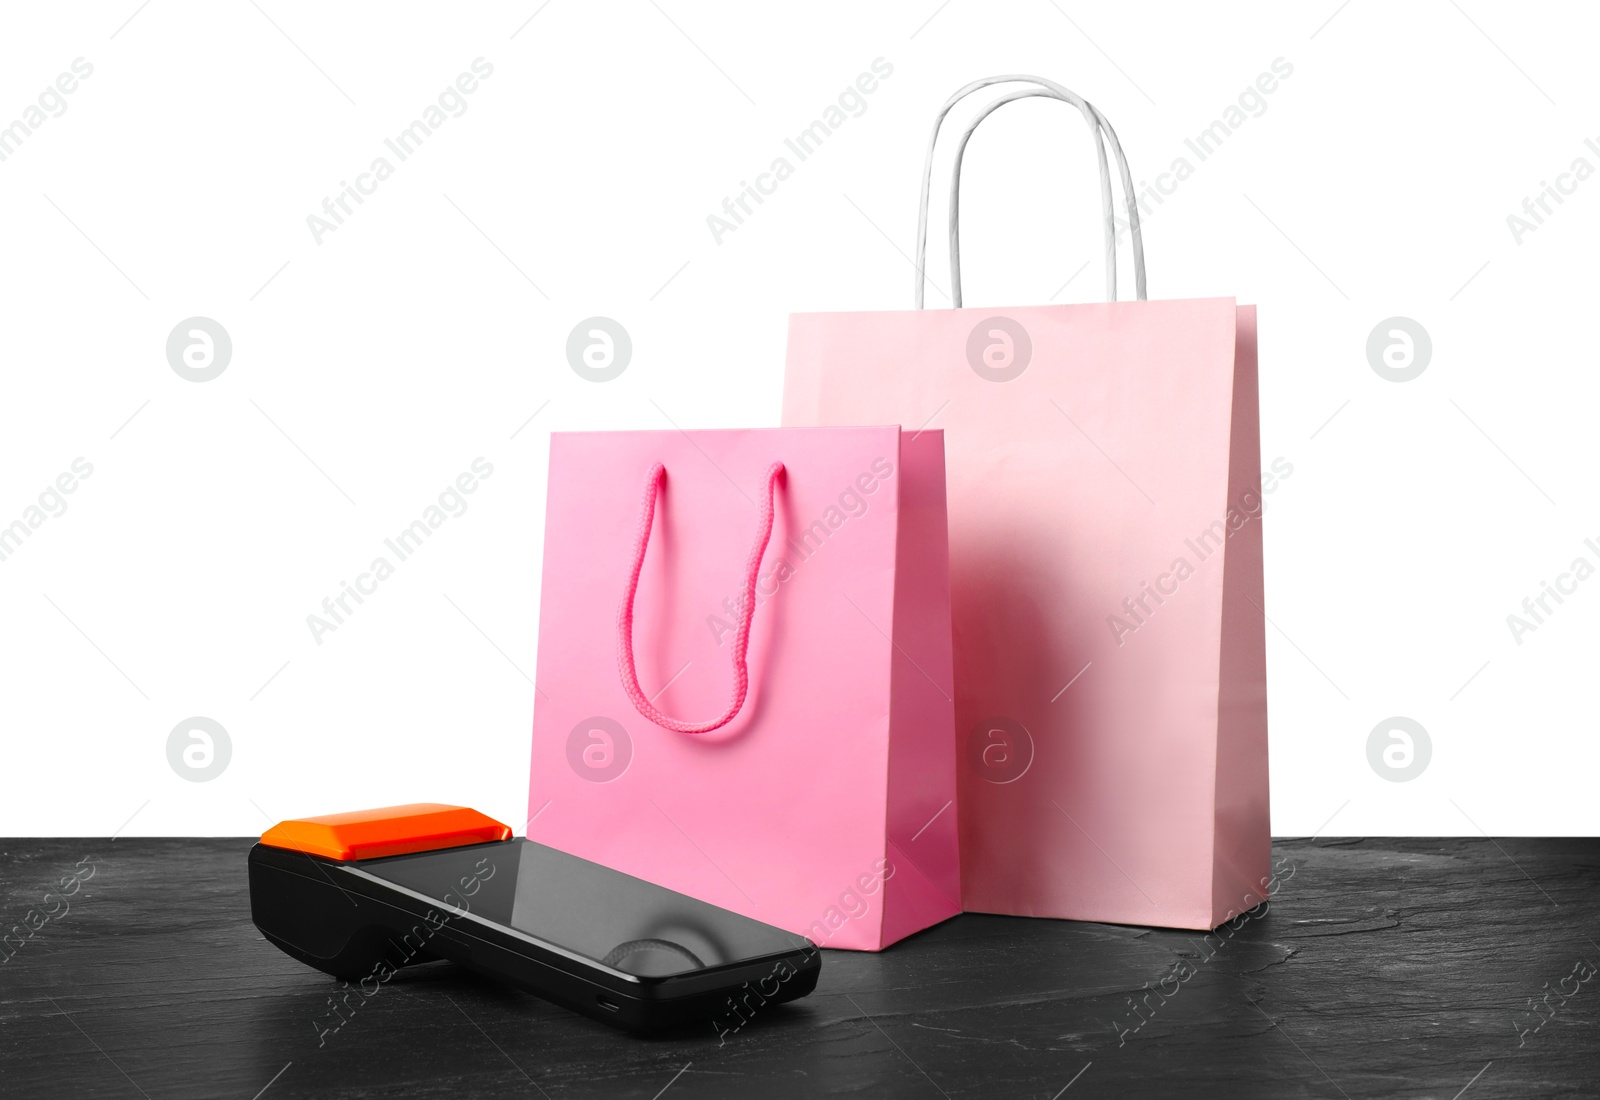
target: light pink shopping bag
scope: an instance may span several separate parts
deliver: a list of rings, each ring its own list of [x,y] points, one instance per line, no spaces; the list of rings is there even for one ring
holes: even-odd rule
[[[1207,929],[1263,901],[1269,873],[1268,780],[1255,310],[1230,298],[1146,302],[1137,209],[1131,211],[1140,300],[1105,304],[794,315],[789,334],[784,419],[790,425],[897,423],[946,429],[964,905],[967,910]],[[1012,77],[979,82],[1026,79],[1042,85],[995,101],[1043,94],[1079,105],[1099,141],[1110,140],[1126,190],[1131,180],[1114,134],[1095,108],[1050,82]]]
[[[937,430],[910,435],[893,426],[745,431],[559,433],[552,435],[527,834],[530,838],[806,936],[821,946],[876,950],[960,911],[943,439]]]

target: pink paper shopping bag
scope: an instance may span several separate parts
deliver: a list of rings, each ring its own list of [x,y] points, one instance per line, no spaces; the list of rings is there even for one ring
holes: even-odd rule
[[[901,312],[800,314],[791,318],[783,418],[788,425],[899,423],[945,428],[947,449],[963,898],[967,910],[1204,929],[1260,904],[1268,884],[1269,836],[1260,470],[1254,309],[1229,298],[1147,302],[1136,207],[1130,210],[1140,300],[1087,305],[923,310]],[[1030,94],[1064,99],[1083,110],[1101,150],[1109,258],[1115,254],[1103,141],[1110,140],[1127,197],[1132,181],[1114,134],[1098,111],[1062,87],[1034,78],[1003,77],[973,84],[955,97],[1000,80],[1028,80],[1040,86],[1004,96],[979,115],[962,139],[995,107]],[[955,208],[951,202],[952,284],[960,307]],[[925,219],[932,145],[922,187]]]
[[[876,950],[960,911],[943,440],[938,431],[904,435],[893,426],[815,429],[560,433],[552,435],[527,834],[530,838],[811,938],[820,946]]]

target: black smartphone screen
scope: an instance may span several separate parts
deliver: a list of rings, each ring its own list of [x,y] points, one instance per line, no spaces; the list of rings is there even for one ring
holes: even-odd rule
[[[805,938],[523,838],[503,842],[361,861],[360,870],[493,923],[503,925],[580,956],[640,977],[662,977],[794,951],[805,946]]]

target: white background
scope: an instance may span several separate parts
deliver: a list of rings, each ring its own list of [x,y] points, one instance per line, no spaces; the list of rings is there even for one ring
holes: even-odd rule
[[[0,835],[254,834],[277,818],[420,799],[466,803],[521,826],[525,803],[548,432],[567,429],[776,425],[788,311],[909,307],[918,173],[932,113],[963,82],[1000,72],[1038,72],[1090,97],[1115,124],[1139,180],[1188,155],[1196,170],[1147,222],[1151,297],[1234,296],[1260,305],[1263,457],[1293,462],[1265,518],[1275,834],[1590,834],[1598,828],[1595,664],[1600,579],[1585,584],[1519,646],[1505,619],[1600,536],[1594,492],[1595,255],[1600,179],[1588,180],[1519,244],[1505,219],[1600,139],[1600,17],[1587,5],[1349,4],[816,3],[788,6],[555,0],[465,8],[133,1],[90,11],[10,7],[0,37],[0,122],[17,117],[80,56],[94,72],[0,167],[5,399],[0,405],[0,525],[17,518],[80,455],[94,472],[0,568],[0,663],[5,675]],[[1079,117],[1061,104],[1032,100],[997,114],[971,145],[964,197],[967,305],[1089,301],[1102,295],[1092,154]],[[480,455],[495,471],[414,558],[318,646],[305,621]],[[880,57],[894,74],[741,228],[716,243],[705,220]],[[480,56],[494,75],[341,226],[317,244],[306,220]],[[634,361],[613,383],[579,379],[563,352],[570,329],[593,314],[617,318],[633,336]],[[225,325],[235,348],[226,372],[204,385],[181,379],[165,360],[168,332],[196,314]],[[234,755],[218,779],[190,783],[168,766],[167,734],[189,716],[209,716],[228,730]],[[1432,334],[1433,360],[1414,382],[1380,379],[1364,350],[1374,326],[1400,314]],[[1395,714],[1427,728],[1433,757],[1420,778],[1391,783],[1368,765],[1368,733]],[[1184,148],[1280,57],[1294,72],[1205,163]]]

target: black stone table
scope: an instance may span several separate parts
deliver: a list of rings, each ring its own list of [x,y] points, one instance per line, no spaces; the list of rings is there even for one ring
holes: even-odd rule
[[[1279,841],[1279,889],[1271,904],[1210,938],[1194,933],[966,914],[875,955],[827,951],[818,991],[798,1004],[771,1008],[731,1035],[699,1030],[656,1038],[636,1038],[437,962],[399,974],[331,1030],[333,980],[294,962],[264,941],[249,921],[244,840],[224,839],[0,840],[0,921],[6,928],[56,909],[28,940],[5,943],[0,964],[0,1097],[130,1098],[627,1097],[1015,1097],[1131,1100],[1142,1097],[1403,1097],[1444,1099],[1600,1097],[1600,840],[1450,839]],[[92,870],[67,905],[43,898],[62,877]]]

